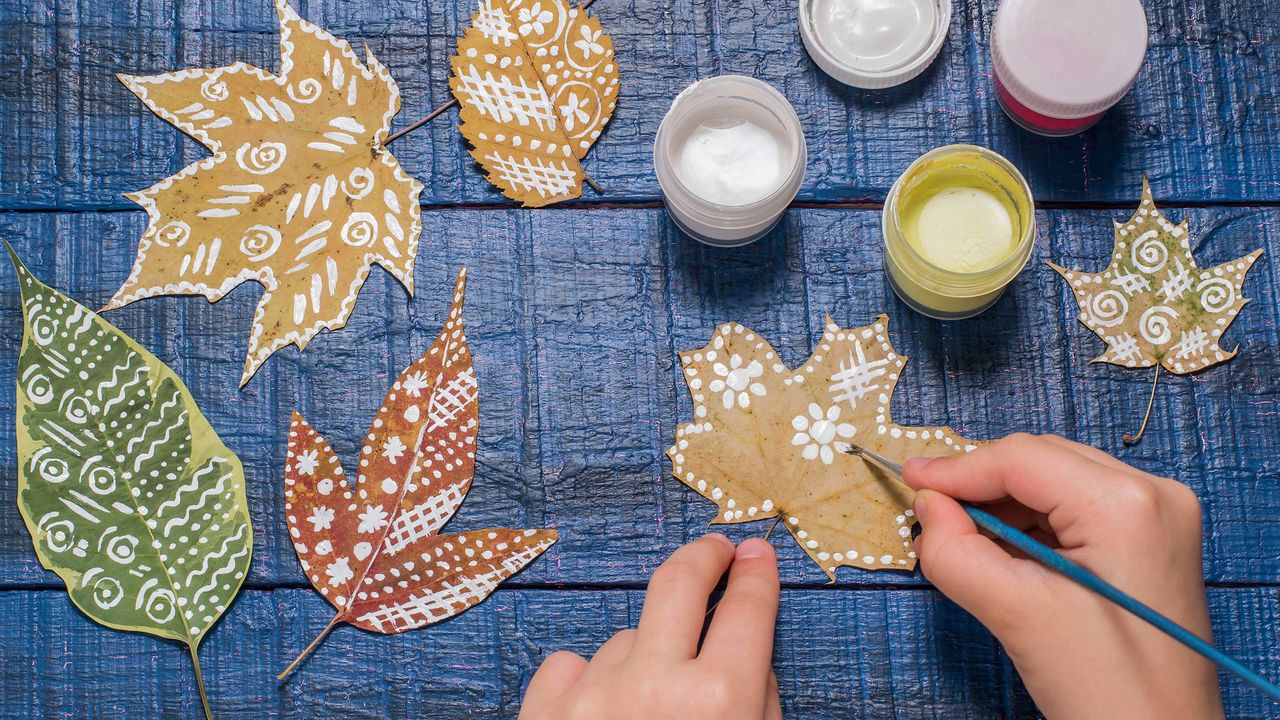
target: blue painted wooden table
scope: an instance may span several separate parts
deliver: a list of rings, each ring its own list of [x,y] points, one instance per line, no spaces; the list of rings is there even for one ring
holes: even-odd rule
[[[212,701],[220,718],[510,718],[538,661],[557,648],[590,653],[613,632],[636,622],[648,573],[673,549],[704,532],[713,507],[670,478],[663,450],[691,408],[674,362],[677,350],[701,346],[717,322],[737,319],[767,336],[793,364],[808,355],[825,311],[847,326],[888,311],[894,344],[911,358],[892,411],[905,424],[949,423],[970,437],[989,438],[1020,430],[1058,433],[1101,447],[1146,470],[1186,481],[1204,502],[1206,574],[1218,643],[1273,678],[1280,677],[1280,18],[1264,0],[1150,2],[1151,50],[1136,88],[1098,127],[1078,137],[1049,141],[1018,130],[999,112],[991,89],[987,39],[994,1],[958,0],[947,45],[924,76],[898,89],[868,93],[838,85],[815,68],[799,44],[793,0],[601,0],[593,6],[614,38],[624,82],[618,112],[585,165],[608,191],[555,210],[515,210],[482,180],[449,118],[411,134],[392,147],[404,166],[426,184],[417,296],[412,300],[383,272],[369,278],[348,329],[319,337],[305,354],[282,350],[242,392],[236,386],[257,286],[247,284],[213,307],[199,298],[142,301],[107,316],[178,371],[246,470],[256,539],[251,578],[201,650]],[[482,391],[477,481],[454,526],[558,527],[562,541],[484,604],[448,623],[390,638],[342,626],[287,685],[273,677],[330,618],[329,606],[307,586],[285,533],[281,478],[288,412],[299,408],[350,459],[391,378],[429,343],[444,318],[451,277],[460,264],[471,268],[467,316]],[[126,276],[146,217],[120,195],[171,174],[205,151],[146,109],[113,78],[116,72],[142,74],[243,61],[276,68],[276,25],[269,0],[78,2],[74,0],[0,0],[0,236],[12,240],[37,274],[90,306],[100,306]],[[775,661],[788,718],[1006,718],[1035,716],[1035,709],[991,635],[915,575],[843,570],[833,585],[786,540],[778,543],[785,585]],[[196,718],[199,707],[187,656],[177,645],[97,627],[71,606],[56,576],[39,568],[15,504],[14,371],[21,326],[12,271],[0,275],[0,710],[5,718]],[[1123,448],[1144,407],[1150,375],[1090,364],[1101,344],[1077,323],[1067,288],[1040,261],[1098,268],[1111,245],[1110,219],[1124,219],[1136,205],[1144,172],[1168,217],[1188,220],[1203,265],[1267,248],[1245,287],[1253,302],[1228,333],[1241,355],[1226,365],[1163,383],[1145,441]],[[1035,258],[1002,301],[977,320],[947,324],[914,315],[892,297],[881,272],[878,205],[896,176],[917,154],[949,142],[977,142],[1005,154],[1025,172],[1041,206]],[[775,233],[745,250],[713,251],[679,235],[662,211],[648,153],[669,98],[693,80],[731,71],[764,78],[790,97],[806,129],[811,161],[798,203]],[[467,0],[309,0],[300,14],[375,52],[398,79],[404,95],[401,127],[447,98],[448,58],[471,6]],[[1225,677],[1227,709],[1232,718],[1280,718],[1280,709]]]

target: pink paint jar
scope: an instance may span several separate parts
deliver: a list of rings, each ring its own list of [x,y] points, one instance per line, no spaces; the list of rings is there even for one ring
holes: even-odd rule
[[[1030,131],[1044,136],[1067,136],[1087,130],[1131,89],[1146,55],[1148,30],[1145,12],[1139,0],[1003,0],[994,21],[990,43],[998,103],[1015,123]]]

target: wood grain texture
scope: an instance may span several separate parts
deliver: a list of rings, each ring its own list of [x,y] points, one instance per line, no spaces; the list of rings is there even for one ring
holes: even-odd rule
[[[515,718],[522,689],[545,654],[564,647],[586,654],[638,617],[647,576],[676,546],[705,532],[713,507],[669,477],[663,450],[692,410],[674,359],[678,350],[702,346],[718,321],[739,320],[767,337],[793,365],[807,356],[827,310],[846,326],[889,312],[894,345],[911,358],[892,407],[899,422],[950,425],[974,438],[991,438],[1017,430],[1063,433],[1193,487],[1204,504],[1206,570],[1218,643],[1269,677],[1280,678],[1280,92],[1280,17],[1265,0],[1147,2],[1152,44],[1137,86],[1096,129],[1054,141],[1019,131],[998,110],[990,85],[988,29],[998,0],[957,0],[948,42],[934,66],[905,87],[871,93],[840,86],[816,69],[799,43],[795,0],[599,0],[593,7],[617,45],[623,85],[618,112],[584,165],[608,192],[584,196],[574,209],[531,212],[508,209],[467,155],[452,113],[390,146],[409,172],[427,184],[416,299],[379,270],[366,283],[348,328],[274,357],[242,393],[235,388],[258,288],[248,283],[214,306],[197,297],[151,299],[105,315],[180,373],[220,436],[244,461],[256,538],[249,586],[210,635],[201,653],[219,718]],[[93,308],[105,302],[127,275],[146,218],[120,194],[145,187],[206,154],[198,144],[152,114],[113,77],[245,61],[278,68],[275,16],[269,0],[144,0],[90,4],[81,0],[0,0],[0,238],[12,240],[38,276]],[[450,529],[514,525],[558,528],[562,541],[486,603],[444,624],[390,638],[341,627],[289,684],[272,679],[332,615],[306,584],[284,530],[282,479],[288,412],[300,409],[351,463],[388,383],[439,331],[455,271],[470,269],[466,318],[482,391],[476,484]],[[807,206],[879,200],[914,157],[941,144],[970,141],[997,149],[1022,168],[1042,205],[1039,242],[1032,263],[997,306],[974,321],[941,324],[907,311],[883,282],[878,210],[797,209],[765,240],[735,252],[708,249],[678,234],[661,210],[650,155],[653,136],[672,96],[692,81],[724,73],[760,76],[788,96],[805,126],[810,162],[800,198]],[[832,586],[789,542],[782,542],[784,592],[775,657],[788,718],[1030,718],[1036,710],[987,631],[913,575],[842,570]],[[71,606],[55,575],[39,568],[15,504],[14,375],[21,325],[12,270],[0,275],[0,715],[7,718],[169,718],[199,714],[189,661],[176,645],[97,627]],[[1134,208],[1144,172],[1171,220],[1187,217],[1202,265],[1266,248],[1244,288],[1253,300],[1227,334],[1242,350],[1231,363],[1186,378],[1164,379],[1145,441],[1125,449],[1119,434],[1135,429],[1146,401],[1150,374],[1088,363],[1102,344],[1076,320],[1068,290],[1040,261],[1098,270],[1111,246],[1110,222]],[[448,60],[474,2],[304,0],[298,11],[358,46],[366,42],[399,81],[405,103],[394,127],[403,127],[447,99]],[[1229,677],[1224,682],[1229,718],[1276,719],[1280,710]],[[764,530],[749,524],[731,530],[738,539]]]
[[[273,676],[331,616],[331,608],[310,590],[244,591],[202,646],[202,663],[215,713],[221,718],[368,718],[425,718],[503,720],[516,717],[522,692],[542,658],[563,648],[588,656],[614,632],[636,624],[644,596],[640,591],[594,591],[500,590],[482,605],[441,625],[396,636],[378,636],[349,627],[339,628],[286,685]],[[852,719],[988,720],[1035,717],[1034,707],[997,642],[971,617],[932,590],[783,590],[774,659],[787,720]],[[36,591],[0,592],[0,617],[22,617],[47,631],[0,634],[0,702],[11,720],[194,717],[198,710],[186,655],[176,644],[95,627],[58,594]],[[1263,629],[1280,623],[1280,598],[1274,588],[1231,588],[1209,593],[1218,645],[1256,667],[1280,668],[1280,650]],[[1280,719],[1280,708],[1258,700],[1253,691],[1231,677],[1222,678],[1228,717],[1234,720]]]
[[[1249,304],[1226,336],[1242,348],[1236,360],[1196,375],[1166,380],[1159,393],[1148,439],[1125,449],[1119,435],[1135,428],[1145,407],[1151,374],[1089,363],[1102,344],[1076,320],[1066,285],[1041,262],[1049,257],[1072,267],[1100,268],[1111,246],[1111,211],[1039,212],[1040,240],[1031,263],[996,307],[974,321],[947,324],[924,319],[898,302],[883,282],[877,211],[795,209],[768,239],[735,253],[708,249],[678,234],[659,209],[519,211],[438,210],[427,213],[414,300],[381,271],[372,274],[346,330],[321,335],[306,352],[281,351],[241,393],[235,383],[257,287],[244,286],[214,306],[199,298],[155,298],[105,315],[181,374],[214,427],[245,464],[256,535],[250,583],[257,588],[304,582],[282,521],[282,474],[288,414],[297,408],[351,463],[379,401],[397,372],[425,348],[443,320],[453,275],[461,264],[470,268],[466,317],[482,392],[477,481],[451,528],[514,525],[557,528],[562,540],[515,582],[637,586],[675,547],[704,532],[715,508],[670,478],[664,450],[693,411],[674,363],[676,351],[703,346],[717,322],[736,320],[764,335],[793,366],[808,355],[825,311],[846,325],[863,323],[887,310],[894,345],[911,359],[894,400],[893,417],[910,425],[949,424],[970,438],[994,438],[1017,430],[1058,433],[1103,448],[1150,472],[1179,478],[1197,491],[1206,508],[1207,578],[1217,583],[1275,583],[1280,552],[1280,337],[1276,309],[1280,302],[1280,209],[1210,208],[1169,212],[1187,220],[1206,266],[1262,246],[1269,250],[1244,285]],[[11,238],[37,276],[95,308],[127,273],[141,213],[0,215],[0,236]],[[37,567],[7,484],[0,484],[0,587],[46,586],[53,578]],[[22,334],[11,270],[0,271],[0,336],[15,348]],[[781,543],[784,578],[809,587],[826,582],[790,543]],[[840,571],[841,585],[920,585],[911,574]],[[0,412],[0,469],[14,478],[13,413]],[[0,407],[12,408],[15,356],[0,357]],[[762,533],[762,525],[733,528],[737,536]]]
[[[1044,139],[1019,130],[1001,113],[993,96],[987,39],[996,0],[957,1],[947,44],[939,60],[917,80],[889,91],[862,91],[842,86],[816,69],[799,41],[794,0],[603,0],[592,6],[616,44],[623,85],[616,116],[585,162],[587,172],[607,188],[605,197],[585,195],[583,201],[652,201],[659,197],[651,160],[652,139],[672,97],[692,81],[725,73],[749,74],[768,81],[791,99],[806,131],[810,163],[801,194],[803,200],[850,201],[882,199],[893,180],[916,156],[939,145],[969,141],[994,148],[1022,168],[1040,201],[1129,202],[1133,184],[1148,173],[1158,200],[1185,202],[1268,202],[1280,197],[1280,16],[1258,0],[1150,2],[1151,40],[1146,64],[1134,90],[1092,131],[1074,138]],[[114,78],[117,71],[142,75],[244,60],[275,71],[279,65],[275,17],[269,0],[149,0],[139,3],[81,3],[73,0],[0,0],[0,56],[10,70],[0,82],[0,135],[8,159],[0,176],[0,208],[130,208],[120,193],[142,189],[207,153],[203,148],[148,111]],[[403,91],[404,107],[394,127],[404,127],[448,99],[448,61],[473,5],[472,1],[363,3],[312,0],[299,7],[302,15],[359,46],[365,43],[390,69]],[[435,205],[505,202],[468,157],[453,113],[391,145],[406,170],[427,184],[421,201]]]

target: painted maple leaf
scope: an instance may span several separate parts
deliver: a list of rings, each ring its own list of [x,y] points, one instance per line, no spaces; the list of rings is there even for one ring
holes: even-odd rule
[[[248,279],[266,287],[254,314],[241,381],[242,386],[274,351],[292,343],[302,350],[320,330],[344,327],[372,264],[377,262],[413,293],[413,268],[421,226],[418,199],[423,185],[406,175],[382,143],[400,103],[398,87],[388,72],[366,48],[367,65],[359,61],[348,43],[299,17],[284,0],[276,0],[280,29],[280,70],[277,75],[241,62],[215,69],[189,69],[149,77],[118,76],[154,112],[201,142],[214,154],[129,197],[145,209],[149,218],[131,274],[105,308],[117,308],[141,298],[170,294],[199,294],[214,302]]]
[[[1238,348],[1226,352],[1219,344],[1222,335],[1248,301],[1241,293],[1245,277],[1262,250],[1208,269],[1199,269],[1193,257],[1187,221],[1175,226],[1161,215],[1154,203],[1145,177],[1139,209],[1125,224],[1114,222],[1114,247],[1108,267],[1100,273],[1079,272],[1048,262],[1070,285],[1081,311],[1079,321],[1100,337],[1107,345],[1106,351],[1092,362],[1104,362],[1131,368],[1143,368],[1158,365],[1175,374],[1187,374],[1233,358]]]
[[[377,633],[394,634],[444,620],[485,599],[498,584],[523,568],[557,540],[557,531],[493,528],[445,534],[439,531],[461,506],[473,479],[478,421],[477,383],[462,323],[465,270],[459,276],[449,316],[433,346],[398,377],[375,416],[361,452],[357,479],[352,484],[329,444],[295,412],[290,429],[285,477],[286,519],[300,563],[317,590],[338,610],[321,637],[342,621]]]
[[[881,316],[874,324],[842,330],[828,318],[819,346],[804,365],[791,371],[762,337],[736,322],[719,326],[707,347],[679,355],[694,407],[695,422],[678,427],[675,445],[668,450],[675,477],[719,506],[715,523],[738,523],[777,518],[832,580],[839,565],[877,569],[912,569],[917,561],[912,547],[910,497],[862,458],[842,453],[851,442],[902,463],[913,456],[934,456],[971,450],[975,446],[947,427],[904,427],[890,421],[890,401],[906,359],[894,351],[887,336],[888,316]]]

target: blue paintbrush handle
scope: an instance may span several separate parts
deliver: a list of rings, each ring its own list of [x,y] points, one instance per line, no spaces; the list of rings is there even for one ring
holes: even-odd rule
[[[1130,596],[1078,564],[989,513],[967,504],[961,504],[976,524],[1050,568],[1110,600],[1225,669],[1237,675],[1274,700],[1280,703],[1280,688],[1235,659],[1227,655],[1185,628],[1153,609]]]

